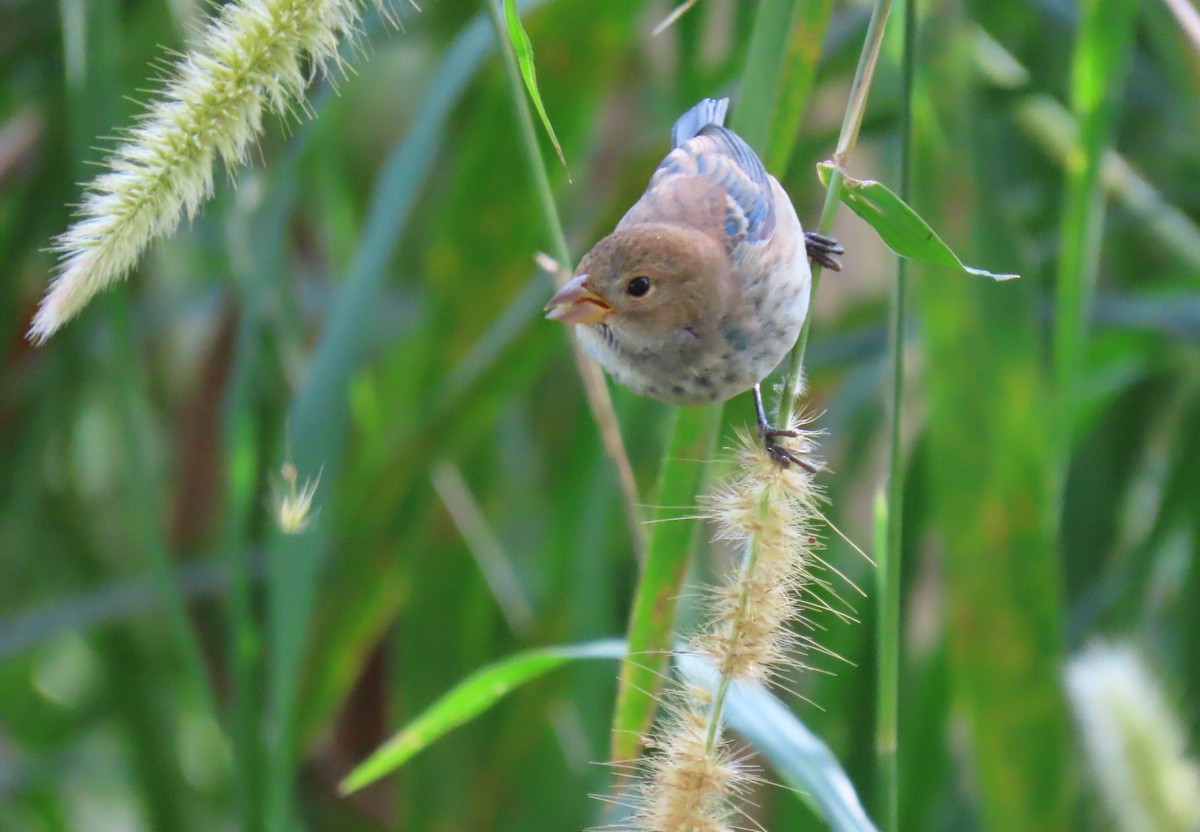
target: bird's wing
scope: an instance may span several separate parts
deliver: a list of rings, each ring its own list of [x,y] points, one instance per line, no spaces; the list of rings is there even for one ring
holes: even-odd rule
[[[682,178],[700,177],[707,187],[724,194],[726,207],[723,226],[730,249],[744,241],[762,242],[770,239],[776,224],[774,197],[770,179],[761,161],[751,148],[734,132],[720,125],[708,124],[670,153],[656,169],[646,194],[675,192],[683,183]],[[695,183],[689,181],[687,190],[692,191]]]
[[[712,99],[706,97],[678,118],[672,128],[672,147],[677,148],[700,133],[705,128],[713,125],[718,126],[723,126],[729,103],[729,98]]]

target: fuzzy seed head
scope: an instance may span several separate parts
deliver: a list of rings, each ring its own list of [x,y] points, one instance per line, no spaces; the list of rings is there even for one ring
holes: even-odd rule
[[[224,6],[204,29],[192,51],[178,62],[170,79],[106,161],[107,170],[86,186],[76,222],[55,240],[54,248],[61,256],[56,275],[32,322],[29,338],[41,344],[83,308],[99,292],[127,275],[151,241],[173,233],[184,213],[191,220],[213,192],[214,166],[218,158],[230,171],[243,164],[248,147],[261,132],[265,113],[290,114],[300,107],[310,76],[307,65],[322,73],[339,64],[338,42],[355,36],[365,0],[236,0]]]
[[[299,484],[298,471],[292,463],[286,461],[281,467],[280,476],[284,487],[276,489],[275,502],[275,518],[282,532],[286,534],[298,534],[306,530],[313,520],[312,511],[313,500],[320,481],[320,473],[312,480]]]
[[[819,544],[815,529],[822,497],[811,472],[795,465],[782,466],[769,456],[758,434],[740,436],[739,470],[707,499],[703,513],[716,524],[718,538],[728,540],[745,554],[741,566],[725,583],[707,590],[708,621],[692,639],[690,648],[711,658],[724,686],[736,680],[769,681],[782,667],[798,664],[795,654],[814,645],[810,638],[795,635],[790,625],[812,607],[826,605],[814,602],[813,588],[827,585],[813,575]],[[634,829],[646,832],[722,832],[740,827],[739,798],[758,778],[733,756],[721,722],[722,692],[714,697],[706,687],[686,685],[667,694],[664,721],[645,743],[650,755],[642,762],[645,774],[635,792]],[[812,433],[800,433],[796,447],[811,448]]]
[[[742,548],[747,558],[753,558],[752,567],[736,573],[729,583],[713,592],[712,616],[698,638],[701,648],[717,662],[723,675],[740,680],[767,681],[781,668],[795,663],[793,657],[803,646],[788,624],[803,617],[806,606],[805,594],[813,580],[812,573],[818,542],[813,528],[818,518],[821,495],[811,472],[795,465],[782,466],[768,455],[759,436],[747,434],[740,436],[740,470],[708,499],[705,512],[717,526],[717,536]],[[811,445],[811,434],[804,433],[798,438],[801,448]]]
[[[1184,726],[1169,707],[1160,687],[1131,647],[1096,644],[1070,660],[1065,675],[1070,702],[1078,720],[1089,762],[1100,792],[1122,832],[1194,832],[1200,828],[1200,767],[1186,755]]]
[[[733,759],[726,741],[719,741],[713,749],[707,748],[708,712],[702,703],[704,698],[698,690],[677,691],[678,699],[668,704],[668,717],[647,746],[658,751],[649,758],[647,775],[635,816],[636,829],[650,832],[724,832],[731,829],[736,810],[731,801],[753,778],[750,772]]]

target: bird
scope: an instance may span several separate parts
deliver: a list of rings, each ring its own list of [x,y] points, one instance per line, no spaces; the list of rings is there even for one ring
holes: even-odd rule
[[[811,277],[810,259],[836,271],[844,249],[833,238],[803,229],[790,198],[748,144],[725,124],[729,98],[705,98],[678,118],[672,129],[672,149],[654,171],[646,190],[606,237],[601,238],[581,260],[573,276],[544,306],[548,319],[575,326],[581,347],[619,383],[641,395],[677,405],[701,405],[723,401],[753,389],[757,423],[768,453],[781,464],[811,465],[779,441],[797,433],[769,425],[762,402],[761,384],[795,344],[808,312]]]

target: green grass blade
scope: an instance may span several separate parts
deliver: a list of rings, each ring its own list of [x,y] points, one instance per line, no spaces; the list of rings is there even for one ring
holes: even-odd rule
[[[1109,148],[1105,153],[1101,168],[1101,180],[1109,196],[1133,214],[1164,246],[1195,266],[1200,264],[1200,226],[1176,205],[1167,200],[1162,192],[1142,175],[1126,157]],[[1014,104],[1014,115],[1018,124],[1056,163],[1066,166],[1075,154],[1079,141],[1079,130],[1074,116],[1051,95],[1029,91]],[[976,66],[983,75],[1000,89],[1011,90],[1025,89],[1030,83],[1029,71],[981,28],[974,33]]]
[[[1071,427],[1085,348],[1087,329],[1099,267],[1104,210],[1104,194],[1101,185],[1102,165],[1115,128],[1117,107],[1131,58],[1137,5],[1135,0],[1091,0],[1083,4],[1083,13],[1077,38],[1072,77],[1072,106],[1079,128],[1077,151],[1068,157],[1065,205],[1060,236],[1056,297],[1057,303],[1053,337],[1056,392],[1059,398],[1055,439],[1059,493],[1064,485],[1071,444]]]
[[[908,259],[899,256],[889,313],[889,349],[892,367],[891,395],[888,410],[889,434],[889,458],[886,496],[879,494],[876,505],[877,600],[876,617],[876,755],[878,782],[876,812],[887,832],[898,832],[898,737],[902,619],[901,615],[904,511],[906,483],[905,444],[903,437],[906,335],[908,295]],[[911,196],[912,108],[914,94],[916,39],[916,0],[904,0],[903,5],[899,180],[900,200]]]
[[[841,200],[874,229],[888,246],[899,256],[936,265],[955,267],[971,275],[987,277],[1000,281],[1018,278],[1017,274],[999,274],[965,265],[958,257],[921,217],[897,195],[879,181],[854,179],[843,171],[841,175],[843,186],[840,193]],[[824,184],[828,185],[835,167],[833,161],[818,164],[818,174]]]
[[[212,691],[201,643],[176,576],[173,550],[160,525],[161,471],[147,455],[142,415],[150,400],[142,374],[142,360],[135,347],[127,292],[106,301],[114,321],[111,388],[113,420],[118,427],[127,468],[124,523],[131,532],[131,541],[146,558],[165,607],[167,625],[177,656],[184,666],[190,692],[218,725],[221,717]],[[119,88],[113,63],[122,45],[119,4],[111,0],[87,3],[69,0],[61,5],[64,16],[80,24],[75,39],[68,26],[64,46],[74,137],[77,144],[111,127],[112,114],[101,104],[117,98]],[[76,158],[80,163],[91,154],[78,146]]]
[[[786,76],[780,83],[775,116],[770,126],[764,161],[768,169],[781,175],[787,168],[809,97],[813,88],[834,0],[812,0],[808,2],[794,4],[791,21],[791,35],[787,42],[786,60],[780,64]]]
[[[925,266],[916,284],[921,304],[929,407],[927,428],[930,524],[943,542],[949,670],[968,730],[983,830],[1060,830],[1070,828],[1072,789],[1069,730],[1059,675],[1063,651],[1062,576],[1052,534],[1053,492],[1049,480],[1051,399],[1042,374],[1041,336],[1037,321],[1037,287],[1027,280],[998,285],[989,281],[937,279],[955,273],[948,268]],[[990,158],[999,154],[1001,140],[967,109],[972,56],[967,49],[952,47],[958,32],[934,33],[930,27],[927,55],[946,55],[942,61],[919,65],[918,87],[931,103],[914,111],[913,199],[925,216],[966,236],[973,221],[982,247],[992,256],[1013,256],[1011,228],[1003,206],[995,197]],[[950,169],[943,163],[946,143],[961,149],[962,164]]]
[[[764,0],[759,5],[749,47],[749,57],[742,77],[739,96],[736,100],[731,125],[753,148],[765,149],[771,127],[776,117],[779,89],[789,64],[787,51],[790,20],[795,7],[804,4],[789,0]]]
[[[681,587],[699,537],[699,524],[694,520],[678,519],[682,506],[693,506],[703,483],[705,460],[711,457],[721,422],[721,406],[678,409],[656,489],[645,566],[637,589],[628,630],[629,655],[622,665],[613,727],[611,756],[614,761],[637,758],[643,734],[647,731],[654,716],[674,634],[676,608]]]
[[[602,640],[583,644],[538,649],[522,652],[484,667],[472,674],[430,706],[352,771],[339,785],[343,794],[358,790],[395,770],[440,737],[485,712],[510,692],[550,671],[573,661],[602,658],[621,658],[625,652],[624,642],[617,640]]]
[[[298,173],[300,161],[312,141],[313,123],[302,124],[281,158],[275,161],[267,195],[253,210],[239,210],[226,225],[230,266],[238,285],[243,310],[227,389],[223,426],[227,472],[223,521],[218,546],[229,568],[228,633],[229,670],[232,684],[232,712],[230,730],[244,831],[258,832],[265,822],[267,759],[262,741],[264,636],[261,618],[257,610],[253,553],[257,546],[253,520],[261,504],[260,484],[266,469],[274,469],[275,424],[266,424],[259,411],[278,388],[268,358],[268,310],[286,291],[285,239],[301,189]],[[313,100],[314,113],[322,115],[332,91],[327,85]]]
[[[876,827],[866,813],[851,781],[828,746],[805,726],[786,706],[760,685],[735,681],[730,687],[725,701],[724,712],[731,727],[767,758],[786,784],[798,792],[835,832],[876,832]],[[684,655],[679,658],[680,668],[690,682],[714,689],[718,678],[710,663],[697,657]]]
[[[504,16],[508,38],[515,52],[526,89],[537,111],[544,128],[551,141],[560,160],[565,168],[566,162],[561,146],[549,119],[538,88],[532,44],[521,22],[515,0],[503,0]]]
[[[89,590],[71,593],[28,609],[6,614],[0,621],[0,661],[11,661],[28,651],[75,632],[86,634],[101,627],[158,611],[165,604],[160,581],[156,576],[108,582]],[[184,601],[190,603],[219,596],[226,591],[228,579],[224,569],[214,561],[206,560],[178,567],[171,576],[171,584],[178,587]]]

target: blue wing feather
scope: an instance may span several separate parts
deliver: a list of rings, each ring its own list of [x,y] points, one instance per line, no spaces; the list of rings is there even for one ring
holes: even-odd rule
[[[705,98],[678,118],[672,129],[672,148],[678,148],[688,140],[694,137],[707,127],[712,125],[723,126],[729,102],[728,98],[713,99]]]
[[[673,176],[703,176],[726,193],[730,206],[730,214],[724,224],[731,245],[747,240],[757,243],[769,239],[775,228],[774,196],[769,176],[758,156],[739,135],[723,126],[729,99],[704,99],[677,120],[672,130],[672,137],[675,148],[658,167],[651,182],[652,187]]]

